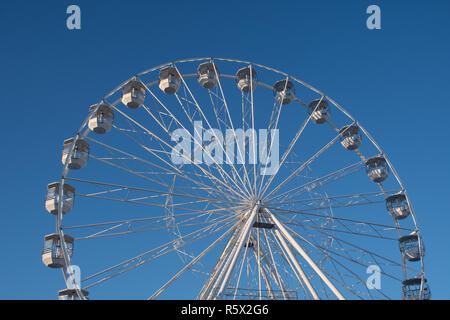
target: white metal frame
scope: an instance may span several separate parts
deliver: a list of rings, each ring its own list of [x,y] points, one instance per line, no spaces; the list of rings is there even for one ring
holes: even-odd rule
[[[190,242],[222,230],[226,232],[197,256],[192,256],[185,267],[150,297],[155,298],[171,284],[198,263],[202,257],[227,236],[231,235],[202,289],[198,299],[213,299],[222,298],[233,273],[244,267],[243,250],[248,241],[257,239],[257,250],[253,250],[259,276],[263,278],[273,298],[271,279],[280,287],[283,297],[286,297],[277,266],[268,262],[268,256],[275,254],[285,259],[286,264],[292,268],[291,272],[312,298],[320,299],[317,289],[312,285],[310,276],[306,274],[299,261],[299,257],[310,266],[337,299],[346,299],[335,284],[338,279],[330,279],[303,248],[286,226],[287,220],[277,218],[280,213],[273,212],[271,206],[277,206],[274,200],[282,198],[277,193],[284,185],[301,172],[339,139],[339,128],[328,119],[329,126],[338,133],[336,137],[325,145],[314,155],[295,170],[286,180],[270,190],[276,174],[264,181],[264,176],[257,182],[256,165],[253,166],[253,180],[244,165],[244,174],[232,164],[229,173],[217,164],[215,173],[199,165],[195,166],[203,175],[211,180],[211,185],[207,186],[187,175],[179,168],[165,161],[166,166],[160,168],[168,173],[190,182],[200,187],[215,188],[223,197],[222,199],[197,196],[177,189],[176,185],[166,185],[132,170],[115,165],[115,167],[135,175],[166,187],[168,191],[146,190],[130,186],[108,184],[108,186],[120,190],[157,194],[171,198],[189,198],[193,202],[203,202],[216,207],[200,212],[186,212],[186,216],[191,215],[191,225],[199,224],[200,231],[183,236],[179,233],[178,241],[182,238],[184,248],[188,246]],[[361,131],[386,160],[390,170],[406,197],[411,213],[412,220],[415,227],[413,231],[418,235],[420,250],[423,253],[423,244],[415,214],[405,188],[392,164],[379,146],[367,131],[345,110],[339,104],[322,92],[289,74],[252,62],[219,58],[197,58],[173,61],[147,70],[122,83],[103,98],[102,102],[110,106],[134,126],[153,138],[168,150],[172,148],[169,143],[128,115],[118,107],[120,100],[108,102],[130,79],[141,81],[144,76],[167,66],[179,66],[186,63],[200,63],[208,61],[233,63],[237,65],[244,65],[272,72],[312,91],[320,96],[320,100],[325,99],[351,120],[351,124],[357,125]],[[99,104],[90,113],[76,134],[69,154],[63,168],[59,198],[62,199],[64,183],[69,180],[106,186],[106,183],[73,178],[69,176],[68,162],[78,139],[88,139],[112,151],[150,164],[146,159],[142,159],[89,137],[88,122],[96,113]],[[82,289],[91,287],[143,264],[156,258],[154,249],[96,274],[105,277]],[[151,228],[139,229],[140,225],[150,221],[136,220],[120,221],[105,223],[103,231],[79,239],[85,239],[152,230]],[[194,74],[183,74],[179,71],[183,88],[192,105],[210,129],[212,126],[185,80],[198,76]],[[215,70],[218,81],[216,100],[221,100],[230,125],[234,129],[230,109],[221,83],[221,79],[236,79],[233,74],[220,74]],[[366,158],[363,154],[356,150],[361,162],[316,180],[325,183],[341,178],[359,168]],[[158,84],[154,81],[150,83],[143,83],[149,96],[182,128],[183,124],[171,112],[169,107],[164,104],[151,89]],[[210,215],[223,213],[231,208],[237,213],[231,217],[220,216],[210,223],[203,226],[194,218],[196,214]],[[308,116],[300,127],[281,159],[279,168],[281,168],[312,117]],[[269,232],[253,232],[253,224],[259,218],[272,222],[275,228],[268,237]],[[64,231],[78,227],[63,227],[62,201],[60,200],[56,222],[56,230],[64,240]],[[371,197],[390,194],[379,182],[380,194],[354,194],[349,196],[359,200],[364,199],[369,203],[376,203]],[[66,266],[63,270],[64,277],[68,280],[71,262],[66,245],[63,240],[62,248]],[[160,247],[164,254],[171,252],[188,253],[175,245],[176,239]],[[253,88],[249,91],[251,128],[255,128],[254,112]],[[261,259],[261,255],[263,242],[259,242],[260,236],[265,238],[269,251]],[[276,113],[274,127],[277,127],[282,108],[281,104],[273,109]],[[159,150],[153,150],[144,145],[139,145],[161,161]],[[153,112],[144,106],[147,112],[161,128],[166,129]],[[401,264],[404,280],[410,269],[403,257]],[[416,273],[425,280],[423,254],[419,263],[421,269]],[[394,220],[394,226],[399,235],[409,230],[400,226],[398,221]],[[257,86],[271,90],[272,86],[263,82],[258,76]],[[359,223],[350,219],[335,217],[343,223]],[[103,195],[85,195],[84,196],[101,199],[108,199]],[[97,158],[91,154],[91,158],[112,165],[108,160]],[[175,94],[179,104],[183,109],[183,98]],[[79,298],[85,298],[80,287],[76,289]],[[284,195],[302,190],[300,185],[296,190],[285,191]],[[337,197],[325,197],[328,202],[338,201]],[[123,200],[128,202],[139,203],[140,198]],[[382,225],[360,221],[374,228]],[[165,221],[165,216],[151,218],[154,220]],[[302,100],[296,98],[295,103],[306,106]],[[119,230],[122,225],[127,225],[127,231]],[[299,214],[315,214],[300,210]],[[259,284],[259,295],[261,298],[261,284]],[[318,228],[319,231],[325,231],[324,227]],[[83,227],[100,226],[100,224],[92,225]],[[237,268],[241,258],[241,267]],[[158,206],[157,202],[149,205]],[[277,200],[282,203],[287,200]],[[250,259],[246,252],[246,258]]]

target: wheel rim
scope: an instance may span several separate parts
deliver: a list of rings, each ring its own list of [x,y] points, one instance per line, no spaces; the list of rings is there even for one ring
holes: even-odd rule
[[[225,227],[229,227],[236,218],[252,214],[252,210],[264,209],[261,215],[257,212],[253,218],[262,223],[274,224],[272,218],[277,219],[291,214],[296,216],[300,215],[318,218],[320,228],[311,224],[305,225],[304,218],[299,224],[296,219],[286,220],[276,220],[281,224],[289,227],[284,231],[294,236],[294,241],[283,245],[282,240],[286,241],[286,236],[273,234],[272,244],[265,233],[269,228],[261,227],[255,228],[251,226],[251,231],[239,238],[246,249],[234,253],[236,257],[234,262],[231,257],[229,263],[233,266],[228,273],[222,274],[227,280],[219,286],[219,294],[209,287],[208,296],[206,292],[207,285],[203,286],[203,290],[198,297],[203,298],[225,298],[225,290],[233,276],[239,275],[235,282],[240,283],[243,269],[246,264],[244,260],[249,247],[248,242],[251,237],[265,236],[267,243],[266,252],[271,245],[278,246],[280,260],[290,261],[291,273],[289,283],[298,281],[299,285],[293,290],[280,289],[277,293],[272,287],[276,285],[282,287],[278,270],[272,270],[267,266],[261,266],[262,262],[256,260],[261,259],[259,250],[258,250],[252,266],[258,266],[258,272],[253,271],[253,277],[258,276],[257,292],[252,294],[257,298],[263,298],[262,293],[264,286],[267,294],[277,298],[286,298],[295,291],[298,298],[298,292],[303,292],[303,298],[312,298],[316,296],[322,298],[339,298],[340,291],[350,291],[346,282],[342,283],[336,278],[343,275],[339,271],[333,276],[331,272],[332,266],[325,267],[325,263],[315,266],[326,271],[322,270],[322,279],[311,265],[303,261],[306,256],[299,256],[299,252],[294,250],[296,241],[302,241],[305,246],[309,245],[312,253],[314,247],[324,259],[338,263],[336,251],[327,253],[327,250],[336,250],[329,242],[325,248],[306,239],[312,235],[305,233],[301,234],[294,228],[301,228],[304,233],[306,228],[322,234],[319,238],[323,242],[327,237],[332,242],[347,243],[345,239],[340,238],[335,235],[342,233],[346,230],[355,233],[354,224],[365,224],[374,230],[372,236],[381,232],[377,228],[395,227],[395,231],[399,237],[412,232],[418,235],[418,243],[421,254],[419,261],[414,263],[414,269],[399,253],[400,261],[397,267],[401,268],[401,275],[395,278],[400,282],[412,277],[418,277],[422,279],[420,291],[422,297],[424,278],[423,246],[415,215],[405,189],[396,171],[377,143],[369,134],[351,115],[332,99],[323,93],[300,80],[287,74],[268,67],[246,61],[216,58],[201,58],[199,59],[179,60],[149,69],[126,81],[103,98],[96,108],[93,108],[79,130],[69,151],[68,160],[74,152],[75,144],[78,139],[87,139],[91,145],[108,149],[112,155],[122,155],[121,162],[126,161],[126,157],[135,157],[134,161],[148,161],[145,165],[164,170],[162,163],[166,166],[165,174],[170,173],[176,173],[171,180],[157,179],[157,183],[145,175],[133,171],[133,176],[144,180],[153,186],[157,185],[166,187],[166,191],[143,187],[144,185],[130,187],[125,184],[106,182],[101,182],[88,179],[72,178],[68,161],[64,164],[61,185],[63,186],[66,181],[76,182],[80,184],[93,184],[99,186],[138,192],[151,192],[166,195],[164,206],[159,206],[170,219],[161,218],[161,222],[166,223],[167,230],[171,230],[172,239],[171,245],[180,245],[179,241],[184,241],[185,233],[180,232],[180,223],[177,218],[189,216],[180,214],[180,203],[173,199],[191,199],[189,210],[198,210],[198,215],[207,213],[208,220],[213,216],[211,210],[201,209],[191,202],[194,201],[205,202],[209,204],[215,203],[215,214],[231,208],[236,212],[231,219],[222,221],[221,223],[231,223]],[[292,150],[288,151],[292,145],[293,137],[280,139],[280,146],[284,141],[285,146],[280,148],[280,160],[282,164],[276,175],[262,176],[255,173],[261,164],[250,165],[245,163],[239,170],[236,164],[224,168],[216,163],[204,166],[204,162],[197,166],[190,164],[194,168],[182,169],[182,167],[171,166],[168,160],[150,165],[148,159],[137,157],[130,152],[119,149],[102,142],[97,139],[98,135],[90,138],[92,134],[87,127],[88,122],[95,114],[101,104],[105,104],[114,109],[116,118],[120,116],[124,122],[128,123],[128,127],[114,127],[122,135],[125,129],[136,132],[127,134],[134,134],[140,129],[142,140],[142,131],[159,142],[160,149],[152,152],[144,148],[146,152],[151,153],[151,160],[161,160],[159,155],[171,149],[170,138],[158,140],[159,132],[170,133],[177,128],[184,128],[191,132],[191,136],[195,137],[195,119],[202,120],[206,128],[234,129],[240,128],[233,116],[240,113],[242,117],[242,128],[266,128],[270,129],[279,128],[283,123],[288,123],[283,113],[286,108],[297,108],[306,107],[309,102],[306,97],[310,97],[319,100],[318,107],[322,101],[328,101],[330,106],[331,120],[327,119],[323,124],[317,124],[312,121],[314,112],[307,112],[307,107],[299,118],[300,128],[294,131],[299,139],[294,142]],[[297,172],[296,179],[301,171],[316,170],[309,167],[332,146],[339,145],[339,133],[319,149],[319,156],[300,159],[302,163],[284,175],[280,173],[283,165],[287,165],[288,159],[296,150],[297,144],[308,127],[315,126],[323,126],[323,130],[331,128],[338,133],[343,125],[353,125],[358,127],[363,135],[363,143],[370,144],[376,152],[369,153],[368,156],[381,155],[385,160],[390,172],[390,179],[394,178],[397,188],[392,190],[386,189],[382,183],[377,183],[380,190],[379,192],[354,192],[346,196],[342,194],[328,195],[325,186],[328,182],[321,185],[327,175],[321,172],[318,176],[307,181],[307,177],[303,177],[303,184],[293,187],[299,180],[292,179],[286,182],[292,174]],[[387,196],[399,191],[404,193],[410,212],[407,228],[400,225],[406,221],[394,220],[393,224],[378,223],[376,219],[369,222],[340,215],[336,216],[334,211],[341,207],[352,207],[362,203],[362,199],[367,200],[367,204],[378,203]],[[259,126],[256,122],[259,117],[256,113],[255,108],[257,101],[255,95],[263,90],[272,89],[272,85],[264,82],[267,73],[275,74],[266,79],[290,80],[294,85],[295,89],[303,89],[295,94],[296,100],[287,105],[283,105],[283,100],[275,100],[272,109],[271,121],[267,124]],[[153,120],[153,124],[160,127],[157,135],[154,131],[154,127],[150,130],[135,120],[134,116],[129,115],[133,111],[120,104],[120,98],[116,98],[122,88],[133,79],[145,84],[147,98],[146,102],[150,102],[154,109],[144,104],[143,108],[149,117]],[[227,104],[227,100],[231,85],[225,86],[224,82],[228,80],[234,84],[235,74],[225,72],[231,68],[236,72],[243,67],[248,67],[257,71],[258,77],[256,89],[252,87],[247,93],[242,92],[241,109]],[[157,79],[150,76],[169,66],[179,70],[180,77],[179,90],[176,95],[170,95],[177,101],[171,105],[166,102],[169,95],[159,91]],[[183,72],[182,67],[189,65],[198,65],[204,62],[213,62],[218,66],[215,72],[218,82],[212,89],[197,88],[193,89],[195,84],[200,87],[197,82],[197,76],[195,72]],[[362,169],[361,162],[366,161],[366,156],[358,149],[350,151],[342,150],[352,155],[356,154],[361,160],[350,165],[327,173],[337,175],[342,174],[343,176],[351,170]],[[59,203],[56,226],[62,240],[66,231],[77,229],[72,226],[63,226],[62,203]],[[213,111],[204,111],[205,107],[198,102],[196,96],[201,90],[203,94],[208,93],[210,98]],[[192,259],[204,252],[193,252],[187,249],[181,250],[175,249],[184,259],[187,267]],[[313,191],[318,188],[327,195],[318,198],[316,194],[307,191],[308,198],[297,198],[311,187],[313,182],[320,183]],[[91,154],[89,161],[97,160],[118,170],[117,162]],[[62,250],[66,266],[63,273],[67,280],[68,274],[67,270],[72,264],[63,240]],[[211,191],[207,193],[198,189],[194,195],[186,193],[190,186],[215,188],[215,193]],[[338,113],[349,120],[338,127],[333,123],[333,116]],[[334,290],[326,283],[327,287],[319,294],[315,288],[327,281],[331,282],[331,287],[335,286]],[[316,205],[313,209],[320,213],[314,214],[308,210],[306,205],[300,206],[301,202]],[[262,284],[269,276],[264,274],[264,267],[267,273],[274,273],[271,285],[269,280],[266,285]],[[379,295],[370,293],[369,297],[387,297],[382,290],[375,290]],[[379,260],[374,257],[375,252],[362,248],[357,248],[372,256],[374,262]],[[145,145],[136,141],[137,135],[128,139],[136,143],[135,147],[141,148]],[[230,297],[238,298],[240,289],[237,285]],[[189,174],[193,173],[198,177],[203,174],[203,180],[196,181]],[[181,120],[179,115],[174,112],[184,113],[188,120]],[[75,288],[79,297],[85,298],[81,289]],[[302,258],[303,263],[299,263],[299,268],[295,268],[295,261]],[[228,232],[220,239],[224,241],[231,236]],[[352,293],[349,298],[363,297],[358,294]],[[360,273],[358,274],[360,286],[364,283]],[[105,225],[109,228],[120,223],[117,222]],[[326,205],[316,206],[320,201],[325,201]],[[272,253],[272,261],[276,266],[278,261],[274,258]],[[249,157],[253,153],[249,150],[244,152]],[[301,272],[306,266],[307,269],[303,278]],[[222,101],[221,108],[213,104]],[[210,179],[209,184],[203,185],[206,178]],[[61,200],[63,195],[61,186],[59,196]],[[186,224],[189,220],[182,218],[182,223]],[[253,233],[254,229],[262,229],[263,231]],[[392,276],[387,272],[382,272],[383,275]],[[91,198],[96,198],[92,195],[83,194]],[[336,220],[339,221],[340,230],[338,229]],[[390,246],[397,246],[394,240]],[[285,90],[289,86],[285,80]],[[290,194],[281,195],[291,190]],[[122,166],[121,170],[130,168]],[[348,268],[346,264],[341,270]],[[354,270],[348,270],[349,275]],[[216,197],[210,198],[212,193]],[[203,222],[207,225],[205,220],[196,222]],[[224,231],[228,228],[224,228],[219,230]],[[183,180],[179,185],[178,180]],[[352,255],[350,260],[355,260]],[[144,80],[147,76],[150,80]],[[207,150],[203,146],[202,151]],[[272,188],[272,182],[276,186]],[[306,95],[305,91],[311,93]],[[248,220],[244,219],[242,224]],[[289,259],[290,255],[295,257]],[[394,262],[389,259],[390,264]],[[78,199],[81,194],[77,194]],[[233,252],[228,253],[233,256]],[[299,189],[292,191],[293,188]],[[92,287],[88,284],[87,288]],[[189,106],[193,108],[188,110]],[[191,125],[189,129],[187,124]],[[328,148],[322,151],[324,147]],[[185,185],[186,181],[190,183]],[[280,129],[280,137],[282,133]],[[376,256],[380,259],[384,258]]]

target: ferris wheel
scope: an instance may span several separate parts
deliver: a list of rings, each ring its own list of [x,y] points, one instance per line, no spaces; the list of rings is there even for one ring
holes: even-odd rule
[[[324,93],[287,73],[252,62],[219,58],[197,58],[175,61],[151,68],[130,78],[89,108],[87,117],[73,137],[64,140],[62,155],[62,178],[48,185],[44,208],[56,217],[56,232],[45,236],[42,257],[45,266],[62,270],[67,287],[58,293],[59,299],[116,298],[180,299],[431,299],[431,294],[424,272],[424,246],[414,212],[404,186],[390,161],[369,133],[345,109]],[[75,265],[81,272],[77,280],[74,274]]]

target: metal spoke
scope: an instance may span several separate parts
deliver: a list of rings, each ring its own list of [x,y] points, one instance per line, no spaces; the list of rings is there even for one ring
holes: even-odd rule
[[[124,261],[114,266],[87,277],[81,280],[82,283],[92,279],[97,278],[102,275],[106,275],[103,278],[91,284],[84,286],[84,289],[87,289],[126,272],[136,268],[157,258],[177,250],[178,249],[208,236],[226,228],[230,224],[226,224],[216,229],[211,229],[219,224],[217,221],[214,225],[205,227],[188,234],[182,238],[184,242],[180,242],[180,239],[176,239],[146,252],[135,257]],[[226,220],[230,220],[233,218],[229,218]],[[211,230],[207,234],[207,230]]]
[[[195,161],[191,163],[195,166],[206,175],[210,176],[210,178],[222,185],[231,192],[235,194],[239,197],[244,198],[244,197],[224,182],[213,175],[197,164],[196,165]],[[173,149],[173,147],[169,145],[169,144],[147,129],[135,120],[130,117],[118,109],[114,107],[115,110],[120,113],[131,121],[133,122],[158,140],[159,141],[164,144],[171,149]],[[180,155],[186,158],[186,156],[182,154]]]
[[[200,286],[197,299],[344,299],[389,298],[391,287],[407,297],[409,288],[406,279],[420,279],[420,288],[409,297],[420,299],[428,298],[429,289],[425,279],[423,242],[415,214],[405,188],[389,159],[365,128],[333,99],[292,75],[260,64],[242,60],[205,57],[178,60],[156,66],[137,74],[119,85],[89,109],[89,114],[71,140],[65,140],[62,173],[59,183],[49,184],[45,200],[45,209],[56,216],[56,233],[52,245],[52,261],[44,255],[42,260],[48,267],[60,266],[67,282],[72,276],[72,256],[86,270],[101,270],[88,273],[74,289],[73,298],[87,299],[87,289],[93,290],[101,284],[107,284],[111,293],[127,293],[130,288],[117,288],[121,281],[109,281],[121,275],[133,277],[131,271],[150,262],[170,264],[174,271],[158,284],[154,280],[162,277],[148,277],[151,291],[149,299],[179,297],[178,285],[187,289],[192,283],[189,272]],[[367,286],[364,273],[370,265],[377,265],[389,285],[373,290]],[[381,157],[387,177],[377,178],[369,158]],[[287,112],[285,99],[289,84],[298,90]],[[78,251],[87,248],[102,254],[82,262],[87,256]],[[175,141],[174,130],[186,133],[185,141]],[[412,238],[409,256],[401,241]],[[284,130],[293,132],[286,140],[276,130]],[[308,139],[304,139],[310,129],[317,132]],[[51,244],[46,235],[45,248]],[[275,170],[265,178],[269,168]],[[264,129],[257,131],[258,122]]]
[[[205,255],[219,243],[230,233],[233,231],[233,227],[231,227],[209,246],[196,257],[188,264],[159,289],[147,300],[151,300],[156,298],[162,293],[175,281],[179,278],[187,271],[193,267],[196,263],[198,263],[201,258]]]
[[[315,112],[322,101],[324,97],[322,96],[314,109],[305,120],[290,143],[288,148],[287,149],[284,153],[277,168],[274,173],[269,179],[267,182],[267,185],[270,185],[277,174],[279,170],[285,162],[290,153],[302,134],[304,130],[310,121],[313,113]]]
[[[274,189],[268,194],[264,197],[264,193],[268,190],[269,184],[266,185],[262,192],[264,198],[268,198],[273,194],[275,193],[293,178],[299,174],[305,167],[309,165],[314,161],[324,152],[336,142],[340,136],[341,135],[338,135],[332,139],[329,143],[324,146],[314,155],[298,168],[282,182]]]
[[[330,289],[336,296],[340,301],[345,299],[336,287],[329,280],[322,271],[315,263],[307,254],[297,243],[294,239],[290,234],[278,220],[270,211],[266,209],[271,219],[276,225],[279,230],[283,235],[298,252],[308,263],[311,267],[319,276]]]
[[[315,189],[328,183],[336,181],[346,176],[354,173],[360,171],[363,167],[361,166],[363,162],[358,162],[353,164],[342,169],[340,169],[332,173],[326,175],[304,184],[272,197],[266,197],[264,202],[269,204],[271,200],[277,199],[286,196],[290,196],[284,199],[286,200],[292,199],[294,196],[303,194],[304,193]],[[289,195],[295,192],[300,192],[300,194]]]

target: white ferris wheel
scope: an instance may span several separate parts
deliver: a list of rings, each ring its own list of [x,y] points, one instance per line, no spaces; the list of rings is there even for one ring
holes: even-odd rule
[[[252,299],[427,299],[432,296],[424,274],[424,246],[414,212],[404,186],[387,156],[362,125],[329,96],[289,74],[252,62],[219,58],[197,58],[170,62],[144,71],[124,82],[91,107],[88,116],[74,135],[63,143],[61,180],[48,184],[45,207],[56,219],[56,232],[45,236],[42,259],[48,267],[61,269],[68,287],[58,293],[59,299],[116,298],[135,298],[144,291],[142,298]],[[79,279],[73,274],[79,265]]]

